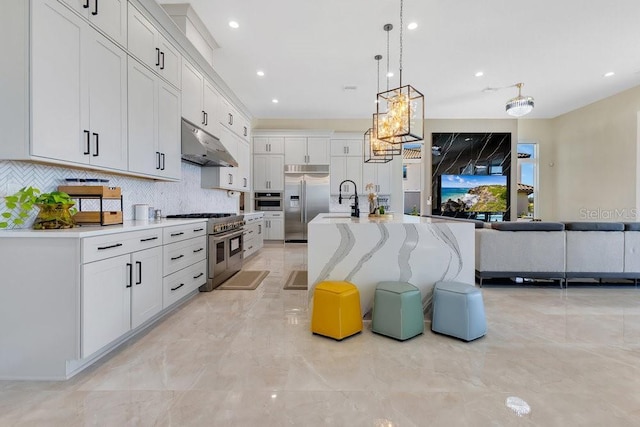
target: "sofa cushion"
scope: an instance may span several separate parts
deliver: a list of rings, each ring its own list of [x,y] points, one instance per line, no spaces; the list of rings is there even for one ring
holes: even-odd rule
[[[565,222],[565,229],[573,231],[624,231],[626,226],[622,223],[610,222]]]
[[[624,223],[624,230],[627,231],[640,231],[640,222],[632,222],[628,223]]]
[[[491,228],[502,231],[563,231],[565,228],[564,224],[555,222],[545,222],[534,221],[530,222],[495,222],[491,224]]]

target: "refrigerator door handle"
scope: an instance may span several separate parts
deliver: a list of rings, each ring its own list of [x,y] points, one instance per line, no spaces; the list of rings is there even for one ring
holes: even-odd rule
[[[306,184],[306,180],[304,180],[302,181],[303,187],[303,200],[304,206],[303,204],[304,215],[303,224],[306,224],[307,222],[307,197]]]
[[[300,209],[300,220],[304,225],[304,180],[301,180],[300,182],[299,201],[298,201]]]

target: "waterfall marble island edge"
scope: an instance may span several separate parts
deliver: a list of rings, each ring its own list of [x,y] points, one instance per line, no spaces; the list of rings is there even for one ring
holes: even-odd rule
[[[376,286],[379,281],[398,281],[409,282],[421,290],[425,312],[429,312],[433,285],[439,280],[450,280],[474,284],[475,246],[474,224],[404,215],[387,219],[378,219],[365,216],[351,218],[344,214],[320,214],[308,224],[308,275],[309,301],[316,286],[320,281],[350,281],[358,287],[360,294],[362,315],[371,310]]]

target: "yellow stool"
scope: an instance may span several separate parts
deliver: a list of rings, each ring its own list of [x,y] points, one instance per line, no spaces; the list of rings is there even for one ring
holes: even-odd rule
[[[312,319],[311,322],[311,330],[314,334],[318,334],[340,340],[362,331],[363,325],[360,304],[360,298],[358,289],[354,284],[344,281],[325,281],[319,283],[314,290]]]

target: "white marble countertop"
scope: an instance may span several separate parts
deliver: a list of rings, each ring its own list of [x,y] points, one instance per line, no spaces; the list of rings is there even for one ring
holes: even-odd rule
[[[347,223],[354,224],[377,224],[381,223],[392,224],[414,224],[418,223],[431,224],[437,223],[458,224],[464,224],[464,222],[458,221],[449,221],[428,217],[424,217],[400,214],[395,214],[391,217],[369,217],[368,214],[361,214],[359,218],[351,217],[349,213],[320,213],[309,223],[310,225],[323,224],[343,224]],[[468,223],[472,226],[474,224]]]
[[[0,239],[5,238],[82,238],[110,234],[143,230],[147,229],[204,222],[207,219],[165,219],[160,220],[142,221],[124,221],[124,223],[119,225],[107,225],[103,226],[97,225],[85,225],[69,229],[51,230],[15,229],[0,231]]]
[[[257,218],[263,218],[264,216],[264,212],[246,212],[242,213],[241,211],[241,215],[243,215],[245,220]]]

